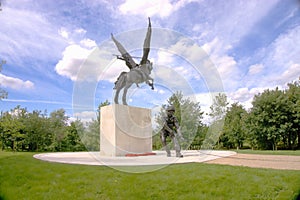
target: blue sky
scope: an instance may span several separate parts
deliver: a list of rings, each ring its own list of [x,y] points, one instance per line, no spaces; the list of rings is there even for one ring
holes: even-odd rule
[[[0,37],[0,59],[7,60],[0,74],[0,84],[9,94],[8,98],[0,101],[1,111],[7,111],[19,105],[30,110],[45,110],[49,113],[54,110],[64,108],[70,117],[91,118],[95,116],[94,111],[98,104],[106,100],[113,101],[113,82],[121,71],[128,70],[124,63],[116,59],[112,54],[118,54],[117,50],[110,38],[110,33],[114,33],[116,37],[133,56],[141,56],[141,50],[147,27],[147,17],[151,17],[153,32],[149,59],[154,63],[153,77],[156,83],[154,92],[144,84],[140,88],[132,87],[128,99],[130,105],[152,108],[159,107],[175,90],[182,90],[185,95],[192,97],[202,105],[206,112],[211,102],[211,94],[224,91],[231,102],[239,102],[249,109],[253,96],[267,88],[285,88],[287,83],[297,80],[300,75],[300,4],[298,0],[253,0],[249,1],[239,0],[222,1],[214,0],[153,0],[149,1],[121,0],[63,0],[59,1],[45,0],[41,1],[33,0],[1,0],[0,20],[1,24]]]

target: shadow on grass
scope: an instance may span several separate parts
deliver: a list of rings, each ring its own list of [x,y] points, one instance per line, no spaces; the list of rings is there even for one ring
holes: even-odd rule
[[[299,191],[297,196],[296,196],[294,200],[300,200],[300,191]],[[1,200],[1,197],[0,199]]]

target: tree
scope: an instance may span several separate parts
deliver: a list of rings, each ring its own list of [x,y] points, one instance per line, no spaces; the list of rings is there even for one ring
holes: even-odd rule
[[[290,149],[294,149],[296,145],[298,149],[300,149],[300,77],[297,81],[288,84],[288,89],[286,90],[286,94],[285,96],[287,101],[288,109],[290,112],[288,116],[288,122],[289,120],[292,124],[290,128],[290,130],[287,136],[286,138],[285,136],[285,141]],[[297,145],[296,143],[297,139],[298,140]]]
[[[51,149],[55,150],[56,151],[61,151],[62,149],[62,140],[63,142],[65,135],[66,137],[66,127],[68,119],[68,118],[65,113],[65,111],[64,109],[60,109],[50,113],[50,116],[49,121],[51,130],[54,135]]]
[[[81,138],[82,141],[88,151],[99,151],[100,149],[100,125],[97,120],[91,119],[93,120],[87,123],[87,128],[86,128],[84,133],[82,137]]]
[[[220,93],[214,98],[213,99],[213,103],[210,107],[210,111],[209,116],[211,116],[214,121],[221,120],[224,118],[227,110],[227,106],[229,105],[226,94],[222,93]]]
[[[51,146],[52,142],[54,139],[54,133],[52,132],[53,128],[51,130],[51,126],[47,117],[46,111],[42,112],[38,110],[34,110],[33,112],[27,114],[25,118],[24,119],[24,123],[25,127],[24,129],[26,133],[25,141],[27,150],[32,151],[44,151],[51,150]]]
[[[289,130],[291,126],[291,122],[288,119],[289,111],[286,99],[284,96],[284,92],[277,88],[274,90],[266,90],[261,94],[255,96],[253,102],[253,106],[251,110],[251,115],[252,113],[251,119],[254,120],[253,126],[252,128],[259,146],[264,149],[270,149],[277,150],[277,146],[284,136]]]
[[[87,150],[88,149],[90,151],[99,151],[100,149],[100,130],[101,112],[101,107],[105,106],[110,105],[110,103],[107,99],[105,102],[101,102],[98,107],[97,114],[97,119],[91,119],[93,120],[87,123],[87,128],[81,138]]]
[[[243,127],[245,115],[247,115],[247,114],[246,110],[242,106],[237,103],[233,103],[226,113],[225,118],[224,124],[223,133],[221,136],[220,141],[223,145],[224,147],[229,148],[234,148],[234,147],[238,149],[242,147],[245,139],[245,131]]]
[[[66,136],[63,141],[63,143],[66,143],[62,146],[66,147],[62,150],[67,151],[83,151],[87,149],[85,147],[81,140],[81,137],[79,136],[82,136],[84,131],[84,127],[83,123],[79,120],[77,120],[73,122],[66,128]]]
[[[224,120],[228,104],[226,95],[222,93],[220,93],[213,99],[213,103],[210,107],[210,111],[209,115],[212,119],[212,121],[207,132],[207,135],[203,143],[203,149],[210,149],[215,147],[216,143],[219,143],[219,140],[223,130]]]
[[[1,117],[2,140],[2,149],[7,148],[7,147],[14,151],[16,151],[21,150],[24,144],[25,135],[24,130],[24,125],[20,119],[25,115],[26,115],[26,109],[22,109],[18,106],[9,112],[7,112],[3,113]]]
[[[97,112],[97,120],[100,125],[101,108],[102,107],[110,105],[110,103],[107,99],[105,102],[101,102],[98,107]]]

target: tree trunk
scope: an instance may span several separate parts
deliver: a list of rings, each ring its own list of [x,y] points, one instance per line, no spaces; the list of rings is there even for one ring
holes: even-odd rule
[[[298,149],[300,149],[300,129],[298,132]]]

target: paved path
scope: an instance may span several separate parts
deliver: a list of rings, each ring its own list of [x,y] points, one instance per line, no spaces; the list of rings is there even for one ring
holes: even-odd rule
[[[78,152],[56,153],[46,153],[38,154],[34,155],[34,158],[46,161],[53,162],[66,163],[73,164],[96,165],[119,166],[137,166],[154,165],[171,164],[180,163],[199,162],[203,162],[224,157],[229,156],[235,155],[236,153],[232,151],[217,151],[205,150],[201,151],[191,150],[182,151],[184,158],[179,158],[175,157],[175,152],[172,152],[171,157],[167,157],[165,151],[153,151],[157,155],[140,156],[128,157],[113,157],[101,156],[99,152]]]
[[[232,165],[237,166],[244,166],[258,168],[269,168],[274,169],[295,170],[300,170],[300,156],[295,156],[273,155],[267,155],[247,154],[236,154],[231,156],[213,160],[208,161],[205,163],[216,164]]]

